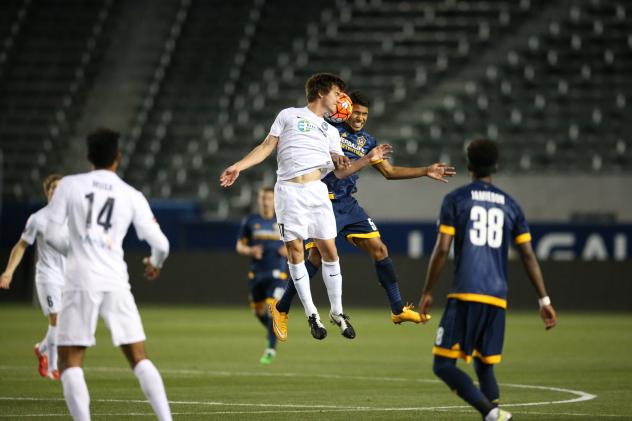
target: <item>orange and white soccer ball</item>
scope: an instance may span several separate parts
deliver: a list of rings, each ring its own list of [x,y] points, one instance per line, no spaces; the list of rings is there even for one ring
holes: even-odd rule
[[[325,116],[327,120],[334,123],[338,123],[346,121],[351,115],[352,111],[353,104],[350,98],[346,93],[339,94],[338,100],[336,106],[336,110],[334,114],[327,113]]]

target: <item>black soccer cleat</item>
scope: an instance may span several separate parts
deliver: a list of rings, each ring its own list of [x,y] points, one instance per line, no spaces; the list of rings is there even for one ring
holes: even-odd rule
[[[332,323],[338,326],[341,332],[342,336],[349,339],[354,339],[356,336],[355,330],[349,321],[350,317],[342,313],[336,315],[330,312],[330,319]]]
[[[327,335],[327,331],[321,322],[319,318],[318,314],[313,314],[308,317],[308,323],[310,327],[311,333],[314,338],[318,340],[324,339]]]

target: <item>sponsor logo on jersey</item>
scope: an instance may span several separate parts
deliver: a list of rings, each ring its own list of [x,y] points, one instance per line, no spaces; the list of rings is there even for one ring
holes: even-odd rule
[[[297,129],[301,132],[305,133],[309,132],[313,129],[317,129],[318,127],[312,123],[312,122],[305,118],[299,117],[297,115],[298,120],[297,125]]]

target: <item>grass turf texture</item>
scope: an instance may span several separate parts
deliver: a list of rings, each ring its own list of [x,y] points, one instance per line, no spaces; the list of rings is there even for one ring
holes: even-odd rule
[[[259,359],[266,345],[263,329],[247,308],[152,307],[142,305],[141,312],[148,337],[147,350],[163,376],[175,419],[188,420],[211,419],[260,420],[364,420],[385,419],[477,420],[481,417],[433,377],[431,348],[441,311],[426,326],[407,324],[396,326],[390,322],[388,311],[381,309],[347,309],[359,336],[351,341],[343,338],[333,324],[328,326],[329,336],[323,341],[312,340],[306,321],[298,307],[290,315],[288,342],[279,344],[277,358],[270,366],[261,366]],[[543,403],[539,405],[506,407],[520,420],[632,419],[632,362],[628,355],[632,345],[632,314],[561,314],[559,327],[545,332],[535,309],[529,313],[509,312],[503,361],[496,369],[503,404]],[[38,377],[32,346],[45,334],[46,322],[39,310],[31,307],[3,305],[0,309],[0,344],[0,419],[68,419],[60,383]],[[153,414],[121,352],[112,346],[108,332],[100,321],[96,346],[88,350],[84,366],[91,397],[92,419],[153,419]],[[597,395],[595,399],[580,402],[555,404],[549,402],[576,399],[577,395],[556,390],[518,387],[509,384],[571,389]],[[461,361],[459,365],[473,375],[472,367]]]

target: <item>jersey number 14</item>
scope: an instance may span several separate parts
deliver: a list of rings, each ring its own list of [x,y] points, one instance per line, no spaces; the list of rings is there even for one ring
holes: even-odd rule
[[[112,215],[115,199],[110,197],[105,201],[98,214],[96,222],[98,225],[102,226],[105,232],[106,232],[112,227],[111,222]],[[93,208],[94,198],[94,193],[90,193],[85,195],[85,197],[89,203],[86,219],[86,228],[89,229],[92,223]]]
[[[502,210],[498,208],[493,208],[487,209],[480,206],[472,206],[470,214],[470,219],[473,223],[469,233],[470,242],[476,246],[483,246],[487,245],[493,248],[497,248],[502,245],[503,235],[504,214]]]

